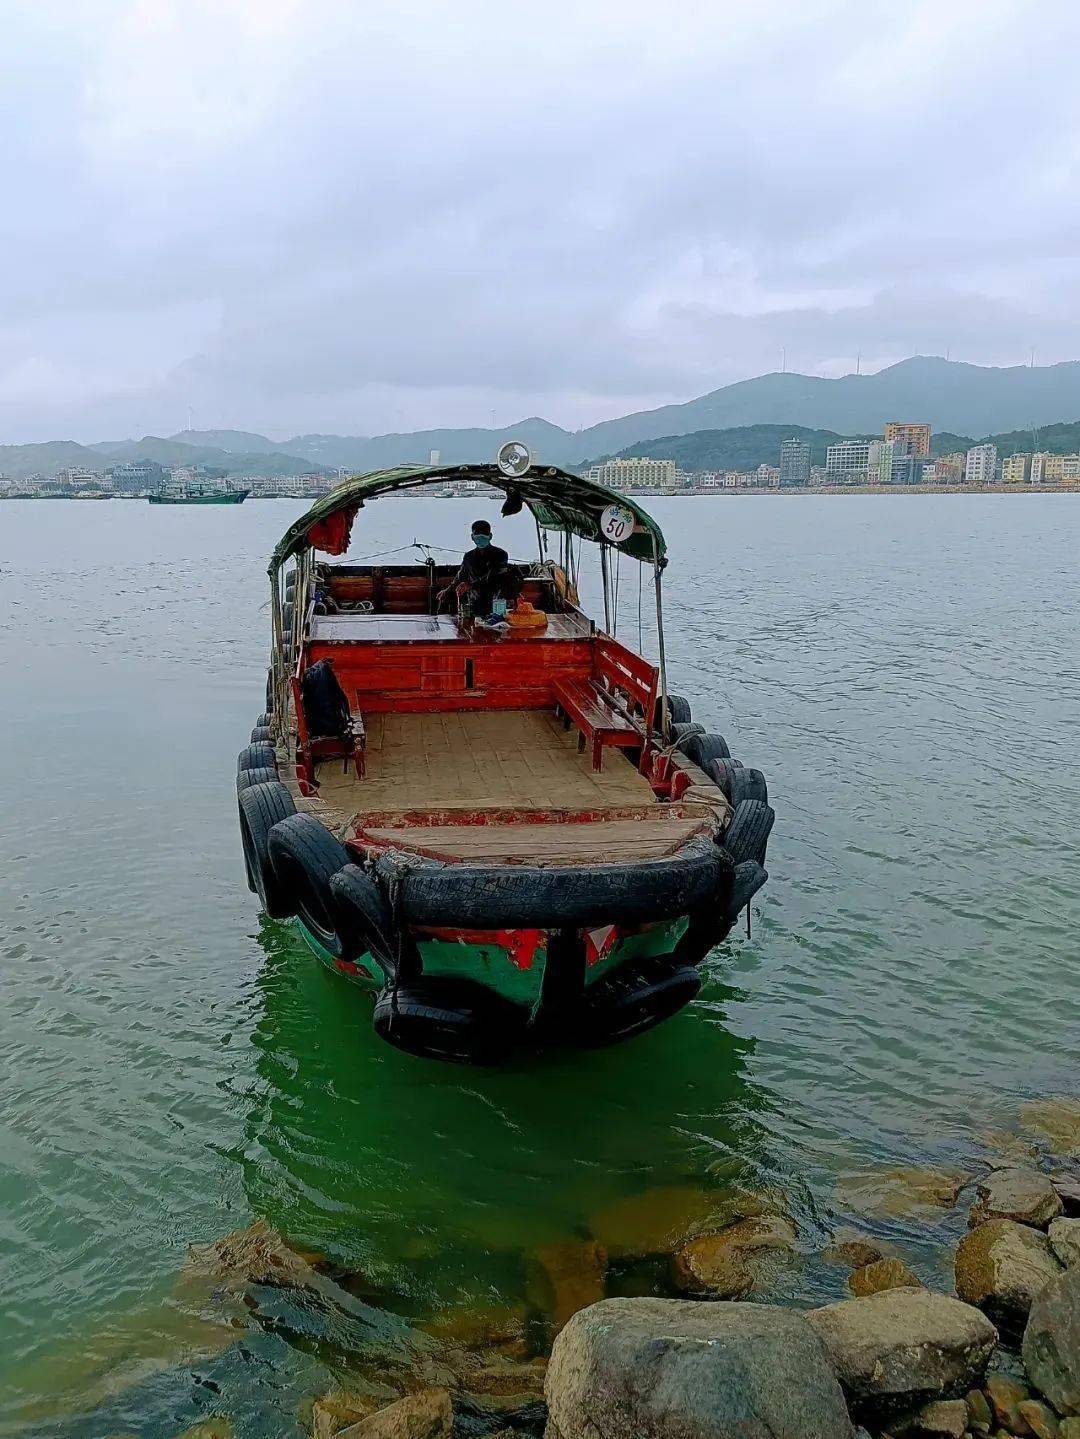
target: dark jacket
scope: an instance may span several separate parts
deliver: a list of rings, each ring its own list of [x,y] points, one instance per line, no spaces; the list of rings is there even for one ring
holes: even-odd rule
[[[465,583],[471,586],[483,586],[489,583],[494,575],[506,568],[509,560],[508,552],[492,543],[485,547],[475,547],[465,554],[453,583],[458,584]]]

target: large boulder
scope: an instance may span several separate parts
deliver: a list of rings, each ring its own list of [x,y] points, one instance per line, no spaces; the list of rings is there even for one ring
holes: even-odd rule
[[[920,1289],[897,1288],[811,1310],[806,1318],[823,1342],[832,1367],[854,1408],[861,1411],[898,1409],[964,1393],[981,1376],[997,1339],[997,1330],[980,1311],[951,1298]]]
[[[338,1432],[334,1439],[450,1439],[453,1423],[452,1405],[449,1393],[445,1388],[434,1388],[421,1391],[408,1396]]]
[[[642,1298],[606,1300],[576,1314],[556,1340],[547,1376],[548,1439],[852,1439],[853,1433],[841,1389],[828,1365],[822,1346],[803,1314],[771,1306]]]
[[[790,1260],[796,1249],[796,1231],[790,1220],[780,1215],[764,1215],[759,1217],[742,1219],[716,1232],[699,1235],[680,1244],[673,1253],[673,1276],[676,1287],[683,1292],[727,1299],[738,1298],[767,1286],[778,1265]]]
[[[1080,1267],[1071,1267],[1045,1285],[1033,1304],[1023,1336],[1022,1355],[1029,1378],[1061,1414],[1080,1415]]]
[[[1080,1218],[1057,1218],[1050,1224],[1048,1234],[1050,1246],[1058,1260],[1067,1267],[1080,1266]]]
[[[958,1248],[955,1260],[955,1286],[959,1299],[983,1309],[1008,1335],[1019,1335],[1034,1301],[1044,1286],[1060,1272],[1061,1266],[1050,1246],[1047,1236],[1037,1230],[1010,1220],[990,1220],[965,1235]]]
[[[970,1215],[970,1222],[973,1227],[990,1219],[1007,1219],[1044,1229],[1050,1221],[1062,1213],[1062,1203],[1047,1175],[1033,1169],[1010,1167],[992,1171],[978,1186],[977,1198]]]

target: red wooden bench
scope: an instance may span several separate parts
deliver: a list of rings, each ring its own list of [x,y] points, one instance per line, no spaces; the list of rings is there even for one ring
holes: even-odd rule
[[[579,729],[579,751],[583,751],[587,742],[592,746],[592,767],[596,771],[602,770],[602,755],[604,746],[649,749],[658,681],[657,669],[612,638],[601,636],[595,641],[593,675],[589,678],[558,678],[553,685],[554,698],[569,722],[573,722]],[[629,716],[640,713],[640,723],[633,722]]]
[[[298,777],[304,793],[311,792],[302,786],[316,787],[316,763],[327,759],[342,758],[347,767],[351,760],[358,779],[364,778],[366,734],[362,717],[354,711],[351,717],[351,733],[347,736],[317,736],[310,733],[303,705],[300,678],[294,674],[291,681],[297,729],[297,761]]]

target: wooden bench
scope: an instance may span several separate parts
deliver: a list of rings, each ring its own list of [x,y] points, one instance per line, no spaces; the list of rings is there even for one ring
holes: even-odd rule
[[[579,750],[583,751],[587,742],[591,744],[593,770],[601,771],[603,747],[607,745],[623,748],[650,749],[659,675],[656,668],[614,639],[601,634],[595,641],[592,678],[558,678],[553,683],[554,698],[567,719],[579,727]]]

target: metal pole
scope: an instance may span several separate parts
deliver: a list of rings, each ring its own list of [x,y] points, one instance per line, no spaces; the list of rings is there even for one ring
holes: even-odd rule
[[[669,713],[663,621],[662,586],[662,568],[660,563],[655,533],[652,537],[657,623],[659,670],[660,674],[661,730],[666,745],[670,741],[670,718]]]
[[[605,616],[605,632],[611,635],[611,620],[609,586],[609,570],[607,552],[607,546],[601,543],[601,565],[603,585],[604,610]]]

